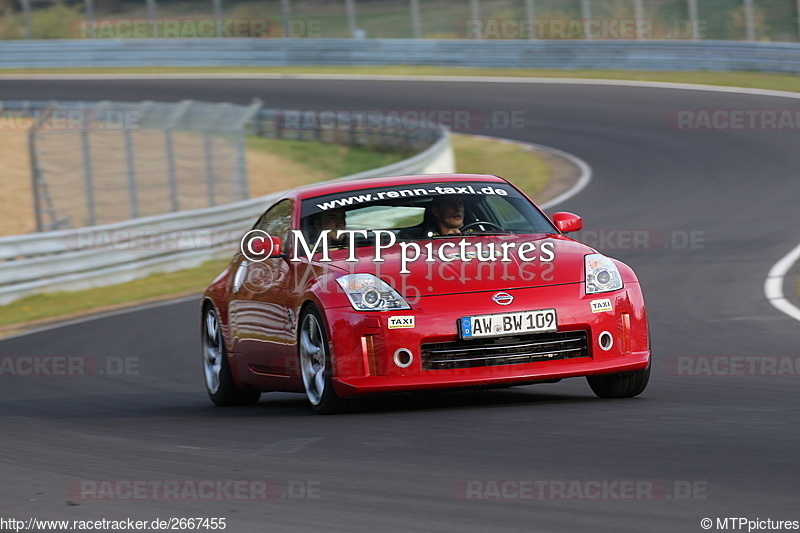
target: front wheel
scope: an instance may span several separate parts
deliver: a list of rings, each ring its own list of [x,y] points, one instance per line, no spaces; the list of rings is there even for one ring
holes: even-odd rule
[[[307,397],[313,409],[320,414],[330,414],[342,411],[349,403],[336,395],[332,385],[332,364],[323,320],[320,311],[311,303],[302,314],[298,336],[298,348],[301,374]]]
[[[637,396],[644,391],[649,381],[651,367],[649,365],[646,370],[632,373],[587,376],[587,380],[593,392],[600,398],[624,398]]]
[[[202,328],[202,359],[206,388],[213,403],[218,406],[245,405],[255,404],[259,400],[261,391],[251,389],[239,389],[233,381],[224,342],[220,328],[219,318],[214,308],[209,306],[204,312]]]

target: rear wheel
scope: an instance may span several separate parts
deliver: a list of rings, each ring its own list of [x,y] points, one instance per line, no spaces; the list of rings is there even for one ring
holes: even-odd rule
[[[632,373],[587,376],[587,380],[593,392],[600,398],[620,398],[633,397],[642,393],[645,389],[649,381],[650,371],[650,365],[646,370]]]
[[[233,380],[221,331],[218,316],[214,308],[209,306],[204,312],[202,330],[202,359],[206,388],[213,403],[219,406],[244,405],[254,404],[259,400],[261,392],[253,389],[241,389],[237,387]]]
[[[306,308],[301,317],[298,335],[298,349],[302,379],[308,399],[315,411],[321,414],[330,414],[342,411],[348,406],[349,402],[338,397],[335,392],[332,385],[332,366],[324,324],[321,314],[315,305],[311,304]]]

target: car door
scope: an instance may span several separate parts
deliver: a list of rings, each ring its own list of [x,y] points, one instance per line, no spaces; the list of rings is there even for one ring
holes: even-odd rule
[[[294,310],[297,296],[293,283],[292,269],[287,257],[272,257],[259,262],[252,261],[242,254],[235,272],[232,290],[232,320],[237,340],[236,349],[254,371],[266,374],[287,375],[286,362],[294,341]],[[279,237],[284,246],[288,241],[292,226],[293,200],[285,199],[271,207],[259,220],[253,229],[264,231],[271,236]]]

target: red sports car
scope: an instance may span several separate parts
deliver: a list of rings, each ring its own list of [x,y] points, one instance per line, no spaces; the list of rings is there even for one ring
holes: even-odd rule
[[[243,238],[239,252],[205,292],[202,307],[203,366],[209,395],[216,405],[256,403],[263,391],[304,392],[316,412],[336,412],[351,404],[350,398],[394,391],[520,385],[585,375],[591,388],[599,397],[632,397],[644,391],[650,374],[650,347],[646,312],[638,280],[630,267],[564,235],[582,228],[580,216],[563,212],[547,217],[527,196],[509,182],[496,176],[458,174],[398,177],[328,183],[287,192],[271,206]]]

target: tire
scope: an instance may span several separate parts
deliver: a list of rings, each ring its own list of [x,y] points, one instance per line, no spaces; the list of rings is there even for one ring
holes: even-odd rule
[[[309,304],[301,315],[297,341],[300,370],[307,397],[313,409],[320,414],[332,414],[344,411],[350,406],[352,402],[339,398],[334,391],[332,383],[332,363],[323,319],[321,314],[314,304]]]
[[[600,398],[627,398],[636,396],[642,393],[645,389],[649,381],[651,366],[648,366],[646,370],[632,373],[587,376],[587,380],[593,392]]]
[[[262,391],[251,389],[241,389],[237,387],[233,380],[217,314],[213,306],[207,306],[203,312],[202,331],[202,362],[206,388],[212,402],[218,406],[251,405],[257,403]]]

